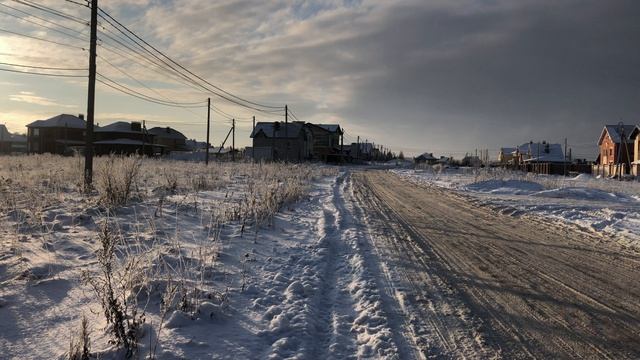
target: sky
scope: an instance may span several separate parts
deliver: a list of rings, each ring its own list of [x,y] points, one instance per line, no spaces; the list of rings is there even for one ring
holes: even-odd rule
[[[287,104],[301,121],[341,124],[346,131],[345,143],[360,138],[410,155],[425,152],[460,157],[477,149],[488,149],[494,158],[501,147],[510,147],[530,141],[568,142],[575,157],[595,158],[597,141],[604,124],[640,124],[640,2],[612,0],[509,1],[497,0],[302,1],[190,0],[100,0],[100,6],[155,47],[218,87],[252,101],[277,106]],[[36,66],[75,68],[88,68],[88,26],[6,0],[0,6],[0,62]],[[63,113],[86,114],[87,79],[35,76],[0,71],[0,121],[16,132],[24,132],[26,123]],[[113,42],[116,31],[101,19],[99,29],[98,72],[141,93],[182,103],[204,101],[209,96],[174,80]],[[98,82],[96,100],[96,121],[102,125],[119,120],[147,120],[147,126],[173,126],[192,138],[206,138],[206,108],[181,109],[150,103],[117,92]],[[266,115],[236,106],[212,95],[213,105],[237,119],[236,145],[250,145],[251,115],[258,121],[284,120],[284,115]],[[63,0],[35,1],[87,20],[89,9]],[[212,142],[218,146],[230,128],[230,121],[213,112]],[[65,44],[61,45],[9,34],[4,29]],[[32,23],[63,30],[66,35]],[[53,72],[86,75],[86,71]],[[28,17],[17,9],[42,18]],[[3,69],[22,69],[0,64]]]

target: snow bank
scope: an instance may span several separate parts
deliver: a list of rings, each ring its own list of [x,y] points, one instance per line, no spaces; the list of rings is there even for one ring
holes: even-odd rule
[[[595,178],[587,174],[581,174],[571,178],[520,173],[500,170],[460,169],[451,169],[441,172],[421,170],[395,169],[391,171],[399,176],[418,185],[444,187],[471,196],[480,204],[488,206],[504,214],[515,216],[534,215],[569,223],[615,238],[621,244],[640,249],[640,184],[636,182],[624,182]]]

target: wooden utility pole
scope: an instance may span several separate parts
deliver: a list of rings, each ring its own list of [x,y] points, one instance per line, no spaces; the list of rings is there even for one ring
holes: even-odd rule
[[[209,157],[210,137],[210,117],[211,103],[210,98],[208,98],[207,103],[208,103],[207,112],[207,126],[206,139],[206,143],[205,164],[208,165],[209,161]]]
[[[235,162],[235,119],[232,119],[232,161]]]
[[[341,137],[340,152],[341,150],[340,156],[341,162],[344,162],[344,147],[343,149],[344,143],[343,145],[344,137],[344,131],[341,131]]]
[[[565,138],[564,141],[564,176],[567,176],[567,138]]]
[[[285,135],[286,147],[285,162],[289,161],[288,160],[289,154],[289,147],[288,128],[288,105],[285,105]]]
[[[85,160],[84,179],[85,191],[90,190],[92,186],[93,172],[93,141],[94,119],[95,97],[96,67],[96,50],[97,28],[97,22],[98,0],[91,0],[90,46],[89,55],[89,77],[88,88],[87,111],[86,136],[85,151]]]
[[[361,137],[357,136],[357,140],[356,155],[356,160],[359,160],[360,150],[360,144],[359,140],[360,138]]]
[[[252,146],[252,160],[255,161],[255,147],[253,143]],[[253,121],[252,134],[255,130],[255,116],[253,116]]]

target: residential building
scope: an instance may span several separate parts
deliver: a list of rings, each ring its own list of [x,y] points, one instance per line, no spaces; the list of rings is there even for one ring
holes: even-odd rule
[[[637,125],[626,125],[621,124],[617,125],[605,125],[598,140],[599,152],[597,163],[593,168],[593,173],[599,175],[608,176],[629,174],[631,171],[631,162],[633,162],[635,154],[634,149],[634,140],[632,137]]]
[[[26,136],[22,135],[15,134],[11,134],[8,130],[4,124],[0,124],[0,154],[8,154],[13,153],[26,152],[26,142],[27,144]]]
[[[343,160],[342,152],[343,136],[343,130],[338,124],[317,124],[307,123],[306,125],[312,133],[313,140],[312,155],[313,159],[329,162],[338,162]]]
[[[75,151],[82,151],[85,145],[86,127],[86,123],[82,115],[76,116],[68,114],[61,114],[46,120],[38,120],[27,125],[28,130],[27,135],[27,152],[32,153],[71,154]]]
[[[516,152],[517,148],[513,147],[502,147],[498,155],[498,162],[502,165],[513,164],[516,160]]]
[[[554,144],[544,141],[540,142],[531,142],[523,144],[517,147],[516,150],[513,154],[515,162],[519,164],[528,163],[565,163],[566,161],[563,148],[561,144]]]
[[[640,176],[640,126],[636,126],[631,133],[630,138],[633,142],[633,162],[631,163],[631,167],[630,171],[632,175],[636,176]]]
[[[374,156],[374,148],[372,143],[365,142],[363,143],[351,143],[351,158],[357,161],[361,160],[366,161],[371,161]]]
[[[178,131],[170,127],[155,127],[148,130],[148,134],[154,135],[154,143],[164,146],[166,150],[170,152],[175,151],[189,151],[189,148],[186,143],[187,139],[185,135]]]
[[[153,135],[145,133],[140,122],[129,122],[120,121],[93,130],[95,135],[94,150],[96,155],[104,155],[113,153],[118,154],[139,154],[152,155],[163,154],[165,146],[153,143]]]
[[[250,135],[253,140],[253,149],[254,159],[258,161],[262,160],[281,161],[301,161],[310,159],[312,155],[313,145],[313,134],[303,122],[293,122],[288,124],[280,122],[258,122]]]
[[[426,152],[414,158],[414,161],[416,164],[423,163],[430,165],[436,164],[437,163],[439,159],[433,156],[433,153]]]

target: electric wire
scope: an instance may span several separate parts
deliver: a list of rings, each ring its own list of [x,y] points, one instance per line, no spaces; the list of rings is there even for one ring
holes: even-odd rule
[[[0,13],[3,14],[14,17],[23,21],[25,21],[41,27],[45,28],[49,30],[54,31],[67,36],[70,37],[84,41],[88,40],[78,36],[70,34],[61,30],[42,24],[36,22],[32,20],[25,18],[0,10]]]
[[[12,63],[0,62],[0,65],[5,65],[17,67],[31,68],[38,69],[50,70],[71,71],[88,71],[88,69],[84,68],[71,68],[49,67],[37,66],[18,64]]]
[[[37,4],[32,2],[28,0],[11,0],[17,3],[37,9],[41,11],[49,13],[78,23],[84,25],[89,25],[89,22],[85,20],[69,14],[67,14],[61,11],[53,9],[42,4]]]
[[[23,71],[11,69],[6,69],[0,68],[0,71],[19,73],[25,74],[36,75],[46,76],[61,77],[69,77],[78,78],[83,77],[85,78],[89,76],[87,75],[81,75],[61,74],[47,73]]]
[[[62,46],[78,49],[85,51],[87,50],[83,47],[78,46],[46,39],[39,37],[29,35],[0,28],[0,32],[3,32],[15,35],[33,39],[45,42],[47,42]]]
[[[213,88],[229,96],[229,97],[210,90],[209,91],[226,100],[248,108],[251,108],[257,111],[263,111],[265,110],[254,107],[256,106],[268,109],[281,109],[284,107],[278,106],[272,106],[258,103],[242,98],[212,84],[206,80],[195,74],[157,49],[125,26],[105,11],[99,8],[98,10],[121,27],[122,28],[117,27],[110,21],[102,17],[104,19],[108,22],[115,28],[136,43],[138,42],[130,38],[122,29],[126,30],[129,33],[169,61],[188,73]],[[178,72],[173,66],[169,66],[175,71]],[[241,102],[245,102],[246,104],[242,104]],[[250,104],[255,106],[246,105]],[[147,50],[147,52],[151,52]]]
[[[41,21],[51,24],[78,34],[82,35],[84,34],[76,29],[75,29],[58,23],[47,19],[36,15],[22,10],[18,8],[2,3],[0,3],[0,6],[3,6],[12,10],[28,16],[31,17],[35,18]],[[26,18],[21,18],[24,19]],[[87,28],[86,26],[85,29]]]

